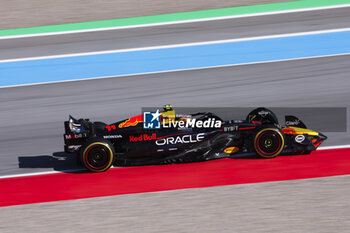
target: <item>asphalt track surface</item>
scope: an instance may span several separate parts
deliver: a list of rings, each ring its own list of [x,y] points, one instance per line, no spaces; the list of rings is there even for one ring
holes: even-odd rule
[[[0,59],[10,59],[28,57],[87,52],[155,46],[173,44],[220,40],[251,37],[278,34],[344,28],[350,27],[350,7],[344,8],[326,10],[265,16],[203,22],[150,27],[142,28],[83,33],[64,35],[38,37],[6,40],[0,40]]]
[[[146,106],[160,106],[167,103],[183,107],[199,106],[208,107],[234,107],[259,106],[288,107],[349,107],[350,91],[350,81],[348,77],[350,69],[350,56],[338,56],[332,57],[230,67],[106,79],[0,89],[0,112],[1,116],[0,129],[0,175],[75,168],[75,160],[60,153],[63,149],[63,121],[71,114],[78,117],[89,117],[93,120],[112,122],[140,112],[140,108]],[[50,231],[79,232],[86,232],[99,230],[105,232],[140,232],[240,232],[346,232],[349,228],[349,176],[243,185],[118,196],[1,208],[0,232],[46,232]],[[350,26],[343,23],[350,22],[334,12],[328,14],[324,12],[315,13],[325,20],[319,24],[308,25],[309,17],[295,17],[295,31],[313,30],[316,25],[318,30]],[[263,22],[263,18],[254,20],[262,27],[250,29],[251,36],[256,36],[259,31],[264,34],[275,34],[292,31],[284,25],[277,26],[281,19]],[[326,134],[329,138],[325,145],[349,144],[349,133]],[[31,52],[15,56],[34,56]],[[54,42],[49,38],[43,37],[39,39]],[[324,26],[333,21],[333,26]],[[62,49],[54,53],[64,53]],[[137,47],[145,46],[138,42]],[[350,11],[344,7],[345,14]],[[270,31],[263,30],[270,27]]]
[[[1,150],[0,165],[0,175],[14,174],[37,171],[70,169],[75,167],[75,159],[61,153],[63,149],[63,121],[67,119],[69,114],[79,118],[89,117],[92,121],[105,121],[109,123],[140,113],[143,106],[161,106],[166,103],[170,103],[175,106],[188,107],[222,107],[251,107],[261,106],[284,107],[349,107],[350,92],[349,94],[350,81],[348,77],[350,70],[350,56],[337,56],[328,58],[308,59],[304,60],[208,69],[105,79],[9,88],[0,89],[0,111],[2,115],[0,143]],[[350,140],[349,133],[330,133],[325,145],[337,145],[348,144]]]

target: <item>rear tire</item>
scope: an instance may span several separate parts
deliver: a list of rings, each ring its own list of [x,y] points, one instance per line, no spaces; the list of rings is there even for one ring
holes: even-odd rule
[[[103,172],[109,169],[113,164],[115,160],[114,149],[113,145],[108,141],[102,139],[96,138],[88,141],[81,151],[80,158],[84,167],[93,172]]]
[[[273,158],[279,155],[282,151],[284,147],[284,137],[282,133],[278,129],[274,128],[264,128],[257,133],[254,139],[254,148],[256,152],[260,157],[267,158]]]

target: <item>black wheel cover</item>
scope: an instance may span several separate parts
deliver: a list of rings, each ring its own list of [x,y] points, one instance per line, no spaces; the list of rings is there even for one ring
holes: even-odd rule
[[[275,157],[282,152],[284,145],[284,138],[282,134],[278,129],[272,128],[265,128],[256,134],[254,143],[254,147],[257,153],[262,157],[267,158],[271,158]]]
[[[108,152],[106,151],[105,147],[101,146],[94,146],[96,147],[92,147],[87,153],[86,158],[87,156],[87,161],[90,166],[96,169],[98,169],[102,168],[108,164],[110,156]]]
[[[276,153],[279,149],[281,144],[281,141],[280,136],[273,132],[266,131],[260,135],[257,142],[259,150],[265,154],[272,154]]]

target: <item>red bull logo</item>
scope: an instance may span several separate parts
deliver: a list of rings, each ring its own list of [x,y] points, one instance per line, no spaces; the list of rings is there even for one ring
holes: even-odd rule
[[[137,116],[132,117],[125,121],[119,124],[118,128],[123,128],[132,126],[136,126],[138,123],[142,123],[143,121],[143,116],[142,114]]]
[[[130,143],[131,142],[147,141],[153,140],[157,140],[157,138],[156,133],[151,134],[153,135],[144,134],[139,136],[129,136]]]

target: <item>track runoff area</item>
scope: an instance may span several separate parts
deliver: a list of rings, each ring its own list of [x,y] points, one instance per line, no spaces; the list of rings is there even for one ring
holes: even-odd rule
[[[119,76],[187,70],[281,61],[343,55],[350,54],[350,45],[348,41],[350,28],[332,30],[267,36],[256,38],[247,38],[232,40],[196,43],[136,49],[132,50],[95,52],[87,54],[74,54],[0,61],[0,69],[4,71],[0,73],[1,88],[45,83],[75,81],[73,80],[106,78]],[[104,196],[192,188],[209,187],[213,186],[312,178],[329,176],[346,175],[350,173],[349,146],[327,147],[306,156],[281,156],[271,160],[231,159],[226,159],[208,162],[175,165],[114,168],[105,173],[94,174],[74,171],[68,171],[64,173],[52,172],[6,176],[0,177],[0,186],[3,192],[12,195],[3,195],[0,200],[0,206],[6,206]],[[148,63],[149,70],[136,69],[126,64],[121,74],[121,68],[110,63],[105,66],[100,61],[117,59],[122,61],[129,58],[144,62],[162,57],[173,54],[157,66]],[[51,70],[56,63],[63,69],[56,75],[50,77],[44,76],[49,65]],[[88,60],[94,64],[99,63],[98,67],[92,66],[87,67],[81,66]],[[203,54],[204,59],[197,60],[190,54]],[[185,58],[194,60],[189,68]],[[175,54],[182,54],[183,61]],[[242,53],[248,55],[242,61]],[[337,43],[326,43],[331,39]],[[304,49],[298,50],[296,44]],[[288,46],[278,47],[281,43]],[[22,78],[15,78],[15,73]],[[96,188],[91,189],[91,182]],[[231,51],[224,55],[223,51]],[[261,56],[255,56],[258,52]]]

